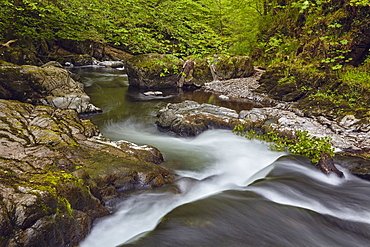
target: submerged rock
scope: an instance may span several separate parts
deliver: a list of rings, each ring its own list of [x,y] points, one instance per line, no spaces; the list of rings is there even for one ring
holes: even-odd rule
[[[157,149],[147,146],[138,146],[132,143],[122,141],[118,142],[112,142],[101,137],[97,128],[88,120],[80,120],[76,111],[69,109],[65,110],[57,109],[47,106],[38,106],[7,100],[0,100],[0,229],[1,233],[0,246],[75,246],[83,239],[90,230],[94,219],[109,214],[109,210],[104,206],[109,200],[118,196],[120,191],[129,189],[158,187],[170,181],[168,171],[157,165],[163,161],[163,157]]]
[[[89,103],[90,99],[83,90],[83,85],[80,83],[72,79],[70,72],[65,69],[57,62],[50,62],[40,67],[27,65],[23,66],[18,66],[13,64],[5,63],[1,64],[0,69],[0,98],[5,99],[20,100],[18,101],[39,105],[39,104],[52,106],[57,108],[66,109],[75,109],[78,113],[97,112],[101,111],[100,109]]]

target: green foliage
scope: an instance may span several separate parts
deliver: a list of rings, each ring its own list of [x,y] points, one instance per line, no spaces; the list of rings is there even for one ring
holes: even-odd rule
[[[330,138],[326,137],[318,137],[309,135],[307,131],[297,131],[294,138],[291,138],[272,131],[265,134],[259,134],[253,130],[246,131],[243,125],[240,124],[235,126],[233,132],[237,134],[245,137],[249,139],[257,139],[265,141],[271,143],[270,148],[275,151],[287,151],[293,154],[303,155],[310,158],[313,163],[317,163],[321,156],[323,152],[328,152],[332,157],[334,154],[334,150],[330,143]]]
[[[368,0],[351,0],[350,3],[351,5],[360,6],[370,6],[370,1]]]
[[[370,56],[362,65],[356,68],[350,67],[344,69],[339,75],[341,81],[349,85],[356,87],[362,87],[366,88],[370,90]]]

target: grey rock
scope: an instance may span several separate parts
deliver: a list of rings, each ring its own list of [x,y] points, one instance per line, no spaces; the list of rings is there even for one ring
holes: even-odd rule
[[[157,125],[162,128],[169,129],[181,136],[190,136],[199,134],[205,130],[215,128],[232,129],[239,121],[237,112],[233,110],[208,104],[202,104],[192,101],[186,101],[176,104],[169,104],[164,108],[159,111]]]

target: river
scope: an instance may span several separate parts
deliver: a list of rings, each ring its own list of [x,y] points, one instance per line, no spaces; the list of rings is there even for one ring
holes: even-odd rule
[[[188,138],[180,138],[172,134],[158,131],[155,125],[156,112],[168,102],[179,102],[188,98],[202,103],[208,102],[233,108],[237,110],[251,109],[252,105],[241,104],[237,105],[221,101],[208,93],[165,90],[163,96],[144,96],[141,91],[128,87],[127,76],[119,69],[87,68],[73,71],[80,74],[93,104],[103,109],[103,113],[90,117],[105,136],[113,140],[123,139],[139,144],[148,144],[157,147],[165,157],[164,167],[180,175],[173,185],[123,196],[122,200],[112,206],[113,214],[96,221],[92,231],[82,243],[80,247],[141,246],[161,247],[166,246],[232,247],[241,246],[334,246],[370,246],[370,183],[351,175],[343,167],[337,167],[345,173],[345,179],[325,175],[313,167],[307,158],[270,151],[265,143],[254,140],[248,140],[225,130],[209,130],[196,137]]]

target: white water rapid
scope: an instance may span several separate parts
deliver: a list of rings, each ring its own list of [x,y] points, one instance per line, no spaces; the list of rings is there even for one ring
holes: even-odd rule
[[[344,172],[346,178],[339,178],[334,175],[327,176],[313,166],[308,158],[269,151],[267,145],[258,141],[251,141],[224,130],[211,130],[193,138],[179,138],[167,133],[160,133],[154,124],[157,111],[168,103],[177,102],[189,99],[202,103],[210,101],[210,95],[203,92],[185,92],[171,91],[165,92],[167,96],[159,99],[145,97],[138,89],[128,88],[124,72],[112,69],[91,68],[79,70],[84,81],[93,104],[103,109],[103,113],[91,117],[93,122],[98,125],[104,136],[113,140],[127,140],[141,145],[146,144],[157,147],[164,155],[165,161],[162,166],[180,175],[179,179],[172,185],[166,185],[161,188],[138,192],[130,195],[126,193],[118,204],[113,206],[114,214],[96,221],[92,231],[82,243],[80,247],[195,247],[262,247],[365,247],[370,246],[370,182],[354,176],[336,164],[339,169]],[[356,159],[346,157],[341,160],[337,159],[342,165],[357,163]],[[249,109],[243,104],[237,106],[238,109]]]
[[[105,135],[109,137],[129,139],[129,140],[152,145],[160,149],[167,161],[177,163],[178,167],[175,172],[183,177],[177,183],[181,193],[162,192],[148,192],[135,195],[122,202],[114,214],[101,220],[93,229],[90,235],[81,243],[81,247],[116,246],[129,240],[138,235],[154,229],[158,223],[168,212],[181,205],[227,190],[240,190],[257,179],[264,177],[272,168],[271,163],[282,154],[270,151],[266,145],[260,142],[243,138],[224,130],[210,130],[194,138],[180,138],[146,132],[126,123],[109,125],[105,131]]]

